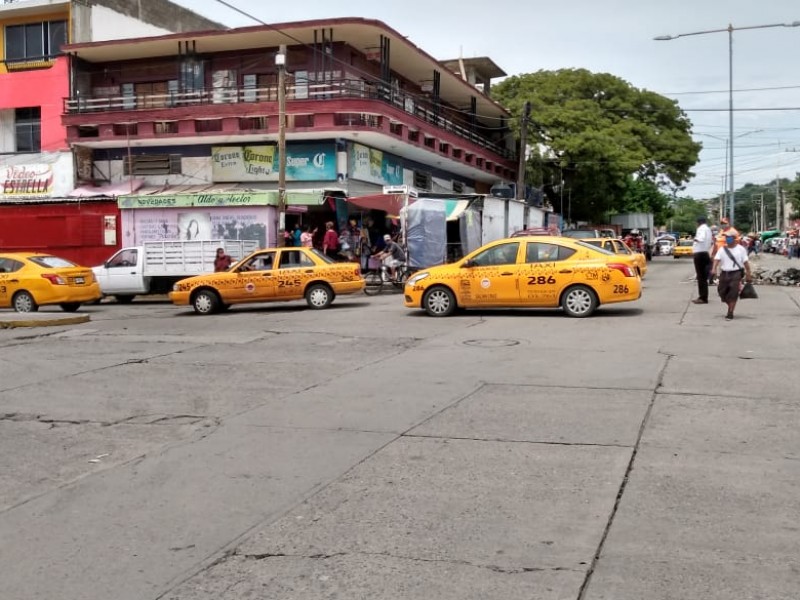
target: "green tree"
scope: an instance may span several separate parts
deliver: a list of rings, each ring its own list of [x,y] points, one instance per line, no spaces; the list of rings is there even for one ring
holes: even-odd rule
[[[653,212],[655,225],[664,225],[673,215],[671,204],[672,198],[658,188],[654,182],[645,179],[629,177],[623,196],[619,212]]]
[[[694,233],[697,227],[697,218],[703,216],[707,216],[707,208],[705,203],[689,198],[677,198],[673,204],[673,214],[669,221],[670,231],[677,231],[684,235],[688,235]]]
[[[532,107],[528,141],[536,150],[530,160],[529,174],[541,174],[541,180],[532,182],[553,190],[562,185],[569,190],[572,217],[599,222],[610,212],[620,212],[632,177],[677,191],[693,176],[691,169],[697,162],[701,146],[690,138],[691,123],[675,101],[646,90],[637,89],[618,77],[606,73],[596,74],[583,69],[564,69],[556,71],[542,71],[510,77],[492,88],[492,96],[509,109],[518,121],[526,101],[530,101]],[[554,206],[564,214],[558,200],[551,195]]]

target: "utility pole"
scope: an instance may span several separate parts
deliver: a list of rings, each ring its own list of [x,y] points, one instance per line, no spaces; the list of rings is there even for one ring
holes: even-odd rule
[[[781,221],[781,200],[780,177],[776,175],[776,230],[782,230]]]
[[[528,100],[524,106],[523,114],[520,126],[520,150],[518,170],[516,195],[517,199],[524,200],[526,196],[525,191],[526,157],[528,125],[531,109],[531,104]]]
[[[286,149],[286,55],[287,49],[286,45],[280,45],[278,53],[274,59],[278,68],[278,98],[279,120],[278,149],[279,158],[278,185],[278,221],[276,229],[277,235],[277,247],[285,244],[286,186],[286,166],[287,162]]]

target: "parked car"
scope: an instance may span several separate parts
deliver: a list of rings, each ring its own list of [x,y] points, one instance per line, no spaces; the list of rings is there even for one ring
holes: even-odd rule
[[[351,294],[361,292],[365,285],[358,263],[335,262],[315,249],[290,247],[286,248],[274,248],[256,251],[231,267],[228,271],[204,274],[177,281],[169,297],[175,305],[191,305],[198,314],[211,314],[228,308],[234,304],[305,299],[309,307],[316,309],[327,308],[337,295]]]
[[[409,279],[404,289],[405,307],[425,310],[429,316],[441,317],[451,315],[458,308],[561,307],[566,314],[573,317],[588,317],[602,304],[633,301],[641,296],[641,280],[635,268],[612,253],[582,241],[563,237],[540,236],[536,237],[508,238],[486,244],[455,263],[433,267],[418,272]]]
[[[581,240],[595,246],[611,252],[617,255],[619,259],[628,262],[632,267],[636,269],[639,275],[643,278],[647,271],[647,261],[645,255],[640,252],[635,252],[622,241],[618,239],[599,238],[587,239]]]
[[[0,308],[12,307],[18,312],[36,312],[42,305],[59,305],[65,312],[76,312],[83,303],[89,303],[100,299],[102,294],[90,268],[78,265],[66,259],[46,254],[45,253],[0,253]]]
[[[602,237],[600,230],[594,229],[575,229],[571,230],[565,230],[561,232],[561,236],[570,238],[575,239],[593,239]]]

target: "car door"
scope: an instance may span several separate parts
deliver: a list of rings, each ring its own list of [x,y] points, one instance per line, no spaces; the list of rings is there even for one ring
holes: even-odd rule
[[[275,274],[276,286],[276,298],[288,299],[293,298],[302,298],[304,291],[305,283],[313,277],[315,264],[301,249],[282,249],[280,253],[278,268]]]
[[[520,303],[526,306],[532,306],[549,307],[558,306],[561,293],[574,280],[574,268],[567,260],[575,253],[574,249],[562,245],[555,242],[528,242],[525,251],[525,262],[520,274],[519,286],[520,294]]]
[[[472,257],[459,272],[459,295],[460,303],[464,306],[518,306],[520,296],[518,288],[519,270],[518,257],[521,244],[517,241],[500,243],[489,247]]]
[[[127,248],[119,251],[106,262],[102,275],[98,276],[98,281],[105,295],[142,293],[146,292],[140,270],[136,270],[139,258],[139,251],[135,248]]]
[[[277,250],[266,250],[252,256],[237,269],[236,278],[229,289],[223,292],[223,299],[235,302],[254,302],[274,300],[276,296],[276,283],[274,266],[276,262]]]
[[[0,256],[0,307],[10,307],[14,295],[22,286],[22,270],[24,263],[9,257]]]

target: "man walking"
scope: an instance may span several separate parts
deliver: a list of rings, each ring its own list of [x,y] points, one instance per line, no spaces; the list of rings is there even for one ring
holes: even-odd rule
[[[720,269],[718,285],[718,293],[723,303],[727,304],[728,311],[725,319],[730,322],[734,317],[734,311],[739,295],[743,274],[746,274],[746,281],[750,282],[752,278],[747,252],[744,247],[740,245],[734,235],[728,233],[725,238],[725,245],[716,253],[711,273],[716,273]]]
[[[695,304],[708,304],[708,297],[709,279],[711,263],[711,258],[710,251],[714,244],[713,235],[705,217],[700,217],[696,220],[698,224],[693,243],[692,250],[698,290],[698,297],[691,301]]]

